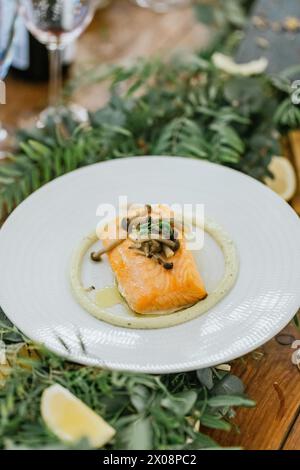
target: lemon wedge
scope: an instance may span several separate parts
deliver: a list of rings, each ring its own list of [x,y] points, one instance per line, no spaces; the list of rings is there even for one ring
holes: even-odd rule
[[[265,181],[266,185],[272,189],[284,199],[288,201],[292,198],[296,191],[297,183],[295,171],[292,165],[288,159],[284,157],[274,156],[270,162],[269,169],[274,176],[274,179],[266,176]]]
[[[268,66],[268,61],[265,57],[261,57],[260,59],[249,62],[243,64],[239,64],[234,61],[232,57],[216,52],[212,57],[213,64],[218,68],[231,75],[235,75],[250,76],[262,74]]]
[[[41,414],[48,428],[62,441],[68,443],[73,444],[85,438],[89,441],[90,445],[94,448],[100,448],[110,441],[115,434],[115,430],[98,415],[79,399],[73,395],[70,391],[58,384],[55,384],[44,390],[41,400]]]

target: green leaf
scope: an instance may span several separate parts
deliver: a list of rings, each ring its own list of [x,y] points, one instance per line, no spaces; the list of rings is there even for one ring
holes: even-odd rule
[[[32,171],[31,176],[31,180],[32,190],[34,191],[40,187],[41,185],[41,181],[39,172],[35,167]]]
[[[146,410],[149,405],[149,401],[150,395],[148,390],[145,386],[141,385],[136,385],[131,392],[130,400],[133,405],[138,412],[142,412]]]
[[[53,156],[54,164],[54,169],[56,177],[61,176],[63,173],[63,166],[62,162],[61,153],[59,148],[57,148],[54,152]]]
[[[264,96],[262,87],[263,83],[260,78],[254,77],[231,77],[226,83],[224,89],[224,96],[227,100],[233,107],[238,109],[241,114],[247,116],[257,112],[262,108],[263,104],[262,96]]]
[[[14,178],[7,177],[1,176],[0,177],[0,184],[9,185],[15,182]]]
[[[192,390],[186,390],[188,391],[181,392],[170,397],[165,398],[161,400],[161,406],[171,411],[178,416],[186,416],[190,412],[194,405],[197,399],[197,393]]]
[[[17,165],[5,164],[2,163],[0,166],[0,176],[16,178],[22,176],[22,171],[15,166]]]
[[[115,109],[113,109],[110,107],[99,110],[91,115],[91,120],[92,124],[96,127],[104,125],[108,125],[121,127],[125,124],[126,120],[126,116],[123,110]]]
[[[214,6],[206,4],[196,4],[194,7],[197,19],[205,24],[210,26],[214,24],[215,23]]]
[[[51,154],[51,150],[48,147],[41,143],[35,140],[30,140],[32,139],[28,140],[28,143],[32,149],[42,156],[47,157]]]
[[[202,425],[208,427],[208,428],[217,429],[225,431],[230,431],[231,427],[230,423],[229,423],[225,421],[219,417],[207,414],[203,414],[200,420]]]
[[[222,395],[224,396],[218,395],[220,396],[213,397],[209,399],[208,398],[207,404],[211,407],[213,408],[238,406],[245,407],[253,407],[257,404],[255,402],[246,398],[239,396],[232,396]]]
[[[20,143],[20,148],[23,150],[27,157],[36,162],[39,162],[41,158],[41,155],[30,146],[29,143],[24,141]]]
[[[292,129],[296,129],[300,127],[300,109],[295,105],[291,101],[290,97],[281,103],[276,112],[274,117],[274,121],[277,126],[284,128]]]
[[[298,312],[294,317],[293,319],[295,326],[299,329],[300,329],[300,325],[299,314]]]
[[[274,75],[270,77],[270,80],[272,84],[276,89],[281,91],[287,94],[290,94],[292,90],[291,88],[291,84],[290,80],[279,75]]]
[[[214,384],[213,377],[213,373],[211,368],[204,368],[206,369],[197,370],[196,375],[197,373],[197,377],[200,383],[205,386],[208,390],[211,390],[213,388]]]
[[[124,136],[129,137],[132,135],[130,131],[127,129],[117,126],[115,126],[106,124],[102,126],[109,130],[113,131],[113,132]]]
[[[206,435],[202,433],[197,433],[196,437],[190,446],[187,446],[187,449],[197,450],[198,449],[219,449],[220,447],[213,439]]]
[[[242,381],[237,377],[233,375],[229,374],[226,375],[226,376],[215,385],[212,392],[216,395],[243,395],[245,390],[244,389],[244,385]]]
[[[240,28],[244,27],[247,18],[239,0],[226,0],[224,3],[224,7],[227,18],[230,23],[239,28]]]
[[[64,172],[67,173],[71,171],[72,169],[72,159],[70,151],[70,149],[62,149],[61,152],[61,159],[64,165]]]
[[[150,418],[140,418],[134,422],[124,429],[122,431],[119,436],[121,448],[125,450],[151,450],[153,447],[153,433]]]
[[[244,152],[245,148],[245,145],[237,133],[233,128],[228,126],[224,124],[219,124],[216,123],[212,124],[211,129],[217,132],[218,134],[220,144],[227,146],[231,148],[237,152],[240,153]]]

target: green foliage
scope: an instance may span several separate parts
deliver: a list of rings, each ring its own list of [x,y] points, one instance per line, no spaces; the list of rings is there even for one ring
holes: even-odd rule
[[[235,29],[244,27],[248,18],[247,12],[253,3],[253,0],[218,0],[203,2],[202,0],[195,3],[195,10],[197,18],[206,25],[213,27],[220,28],[227,31],[231,26]]]
[[[24,199],[32,192],[51,180],[61,175],[77,168],[83,164],[88,162],[89,155],[97,148],[97,140],[91,138],[91,134],[83,130],[73,132],[70,138],[64,139],[58,128],[49,128],[46,136],[37,132],[26,134],[26,138],[22,138],[19,145],[19,149],[17,153],[9,156],[8,161],[0,166],[0,213],[0,219],[5,213],[9,213]]]
[[[298,328],[300,331],[300,312],[298,311],[296,315],[294,317],[293,321],[297,329]]]
[[[46,428],[40,416],[40,398],[44,389],[55,382],[67,388],[115,427],[117,431],[116,438],[106,447],[116,449],[198,449],[219,446],[204,434],[200,433],[196,423],[200,422],[204,427],[227,431],[231,429],[230,421],[234,416],[233,406],[252,406],[256,404],[245,397],[238,378],[215,369],[193,372],[158,376],[150,375],[112,372],[69,363],[27,340],[10,325],[2,314],[0,318],[0,339],[4,340],[8,348],[25,342],[32,358],[25,358],[11,361],[12,369],[4,387],[0,389],[0,448],[20,446],[30,448],[47,446],[57,447],[60,443]],[[228,381],[231,386],[226,389],[221,385]],[[208,384],[203,380],[204,375],[209,376]]]
[[[243,36],[243,29],[247,23],[249,11],[255,0],[199,0],[195,2],[194,8],[196,16],[198,20],[208,26],[212,34],[212,38],[210,46],[201,54],[207,58],[216,50],[231,54],[239,43]]]
[[[296,129],[300,127],[300,109],[291,102],[291,97],[287,97],[281,104],[277,110],[275,115],[274,120],[278,127],[289,129]]]

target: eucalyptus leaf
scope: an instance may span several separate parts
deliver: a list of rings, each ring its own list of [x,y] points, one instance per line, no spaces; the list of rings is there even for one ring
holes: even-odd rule
[[[257,404],[255,402],[244,397],[238,396],[222,395],[224,396],[220,395],[208,399],[207,403],[210,407],[214,408],[225,407],[237,406],[246,407],[253,407]]]
[[[101,109],[94,113],[90,113],[90,117],[92,125],[96,126],[107,125],[111,125],[121,127],[125,124],[126,120],[126,116],[123,111],[124,110],[113,109],[110,107],[106,107],[108,108]]]
[[[293,321],[295,325],[299,330],[300,328],[300,321],[299,310],[295,316],[294,315]]]
[[[149,405],[149,401],[150,395],[149,391],[145,386],[141,385],[136,385],[131,392],[131,397],[130,395],[131,402],[135,408],[138,412],[142,412],[146,410]]]
[[[209,390],[210,390],[213,388],[214,384],[213,377],[213,373],[211,368],[204,368],[206,369],[197,370],[196,374],[199,381],[199,382]]]
[[[239,378],[234,375],[228,374],[222,379],[217,383],[215,385],[213,388],[212,393],[215,395],[243,395],[245,390],[243,389],[245,388],[243,382]]]
[[[120,443],[121,448],[127,450],[151,450],[153,447],[153,433],[150,418],[140,418],[131,424],[126,428],[122,430],[122,432],[119,437]]]
[[[200,432],[199,432],[190,446],[187,446],[187,448],[194,449],[218,449],[220,446],[210,437]]]
[[[3,325],[7,327],[13,326],[12,325],[12,324],[5,314],[1,307],[0,308],[0,320]]]
[[[239,0],[226,0],[224,3],[224,9],[228,19],[230,23],[239,28],[241,28],[245,25],[247,18],[245,14],[244,10]]]
[[[18,177],[22,176],[22,174],[21,170],[16,167],[16,165],[2,165],[4,164],[0,165],[0,176],[3,177]]]
[[[171,397],[164,398],[161,402],[161,406],[171,411],[178,416],[184,416],[190,412],[195,403],[197,399],[197,393],[191,389],[186,391],[182,392],[176,394]]]
[[[260,78],[252,77],[233,77],[227,81],[224,87],[224,96],[232,106],[236,108],[244,115],[248,116],[259,111],[262,105],[262,99],[263,83]]]
[[[215,20],[214,10],[214,6],[212,5],[200,3],[201,4],[196,4],[194,8],[195,8],[196,15],[199,21],[200,21],[210,26],[214,24]]]
[[[1,176],[0,174],[0,184],[7,185],[9,185],[15,182],[14,178],[13,177],[5,176]]]
[[[225,431],[230,431],[231,427],[230,423],[229,423],[225,421],[219,417],[213,415],[207,414],[203,414],[201,417],[201,424],[209,428],[222,430]]]

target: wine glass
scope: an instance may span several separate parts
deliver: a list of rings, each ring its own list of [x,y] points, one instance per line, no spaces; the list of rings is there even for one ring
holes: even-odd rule
[[[5,101],[5,86],[4,81],[12,61],[16,26],[18,14],[17,9],[17,0],[0,0],[0,91],[1,95],[0,97],[1,107]],[[0,146],[3,148],[6,144],[8,140],[8,131],[2,126],[0,121]],[[0,152],[0,158],[5,157],[5,152]]]
[[[94,0],[19,0],[20,7],[19,11],[23,18],[28,29],[36,39],[47,46],[49,52],[50,66],[49,107],[40,114],[39,125],[44,126],[50,116],[55,122],[60,122],[66,111],[66,107],[61,105],[62,77],[62,54],[66,46],[78,38],[87,27],[92,20],[97,2]],[[85,109],[77,105],[69,105],[68,109],[78,121],[82,121],[86,120],[87,114]]]

